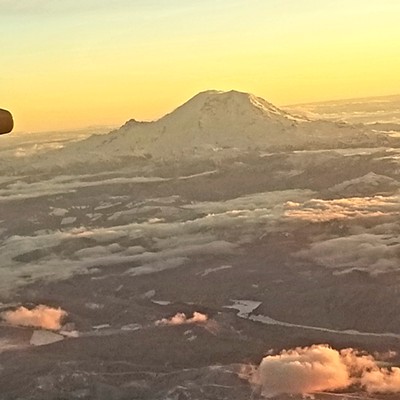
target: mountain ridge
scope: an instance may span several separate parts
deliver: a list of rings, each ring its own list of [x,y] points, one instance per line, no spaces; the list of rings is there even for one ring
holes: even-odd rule
[[[220,159],[240,156],[248,152],[265,152],[303,150],[320,150],[344,148],[387,146],[391,139],[386,135],[376,132],[362,125],[353,125],[341,122],[308,119],[294,116],[263,99],[252,94],[233,90],[227,92],[212,90],[199,93],[177,108],[156,121],[144,122],[131,119],[119,128],[107,134],[93,135],[81,141],[68,144],[62,149],[41,155],[37,159],[33,159],[36,168],[48,168],[55,165],[61,168],[73,165],[92,164],[104,162],[123,163],[126,158],[172,161],[198,159]]]
[[[375,134],[363,127],[356,127],[349,124],[329,122],[320,120],[312,121],[306,118],[296,117],[263,99],[252,94],[233,90],[226,92],[214,90],[207,90],[199,93],[177,108],[159,119],[151,122],[129,121],[120,128],[96,140],[92,138],[87,139],[87,144],[111,152],[142,157],[169,158],[177,158],[211,151],[217,152],[223,149],[237,149],[242,151],[276,149],[331,148],[375,145],[384,141],[383,136]]]

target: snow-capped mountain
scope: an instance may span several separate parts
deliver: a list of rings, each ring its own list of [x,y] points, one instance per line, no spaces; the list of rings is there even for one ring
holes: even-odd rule
[[[212,91],[207,91],[198,94],[171,113],[154,122],[138,122],[134,120],[129,121],[119,129],[104,137],[93,137],[80,145],[88,146],[88,150],[98,147],[108,152],[127,155],[150,156],[158,158],[168,158],[203,152],[201,151],[235,148],[242,150],[261,148],[266,148],[272,145],[289,144],[292,140],[290,136],[295,132],[297,124],[306,121],[295,118],[262,99],[250,94],[233,91],[228,92]]]
[[[362,127],[324,121],[311,121],[295,117],[262,99],[251,94],[234,91],[225,92],[217,91],[207,91],[198,94],[171,113],[154,122],[138,122],[132,119],[119,129],[105,136],[93,137],[79,144],[91,151],[96,148],[107,154],[113,153],[121,155],[148,156],[159,158],[173,158],[180,156],[199,154],[205,151],[227,149],[249,150],[279,148],[285,149],[350,147],[370,144],[374,145],[385,140],[383,136],[375,134]]]
[[[374,132],[365,126],[319,120],[313,121],[293,116],[262,99],[251,94],[235,91],[224,92],[220,91],[206,91],[198,94],[177,109],[156,121],[148,122],[129,121],[120,128],[105,135],[94,135],[84,140],[66,145],[63,149],[42,156],[33,162],[38,168],[56,165],[60,167],[80,163],[95,163],[105,161],[117,161],[124,157],[133,157],[172,160],[198,157],[203,158],[222,157],[226,155],[239,154],[249,151],[270,151],[316,149],[329,149],[353,147],[373,147],[388,144],[388,137],[380,133]]]

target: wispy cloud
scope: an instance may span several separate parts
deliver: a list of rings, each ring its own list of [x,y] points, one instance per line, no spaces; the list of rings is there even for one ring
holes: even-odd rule
[[[301,250],[297,255],[303,258],[311,259],[324,266],[346,272],[355,269],[365,270],[373,274],[378,274],[398,270],[399,266],[399,261],[400,245],[398,239],[398,234],[391,235],[383,234],[362,233],[343,237],[335,238],[319,241],[311,245],[309,249]]]
[[[397,193],[396,196],[385,197],[383,196],[346,198],[327,200],[319,199],[312,199],[303,203],[298,203],[290,201],[285,204],[285,211],[284,215],[287,217],[314,222],[324,222],[334,220],[340,220],[373,217],[394,216],[399,214],[400,206],[399,197]]]

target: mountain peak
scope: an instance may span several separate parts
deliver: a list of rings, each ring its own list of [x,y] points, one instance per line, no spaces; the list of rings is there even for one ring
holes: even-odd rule
[[[206,96],[208,97],[212,96],[219,97],[240,97],[244,98],[247,97],[252,96],[252,94],[235,90],[230,90],[226,91],[211,89],[200,92],[193,97],[194,98],[198,97],[198,96],[202,97]]]
[[[193,122],[193,119],[205,119],[213,117],[213,123],[216,123],[215,118],[220,118],[227,117],[232,123],[235,119],[241,125],[246,122],[251,124],[256,120],[261,119],[282,124],[292,124],[296,119],[285,111],[281,110],[265,100],[252,94],[234,90],[226,91],[212,90],[208,90],[199,93],[190,99],[171,113],[161,119],[170,119],[172,116],[177,117],[190,118]]]
[[[233,90],[228,91],[208,90],[197,94],[175,110],[156,121],[142,123],[132,119],[119,129],[101,137],[91,138],[79,143],[81,152],[85,147],[89,152],[94,149],[108,155],[147,157],[149,156],[161,159],[177,159],[195,156],[210,156],[216,152],[222,151],[228,155],[230,151],[239,152],[255,150],[319,147],[334,148],[343,145],[350,147],[364,143],[375,143],[378,138],[365,134],[364,130],[346,126],[339,128],[333,123],[322,121],[312,121],[296,118],[263,99],[252,94]]]
[[[228,91],[208,90],[197,94],[175,110],[156,121],[144,124],[131,120],[109,137],[103,145],[115,147],[115,151],[124,151],[129,149],[136,154],[150,154],[157,157],[186,153],[197,152],[201,149],[222,149],[226,148],[245,149],[260,148],[278,144],[282,142],[290,143],[291,132],[295,130],[299,122],[289,114],[264,100],[252,94],[233,90]]]

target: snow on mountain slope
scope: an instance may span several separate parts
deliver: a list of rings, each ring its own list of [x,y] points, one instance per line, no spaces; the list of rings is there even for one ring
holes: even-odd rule
[[[384,138],[363,128],[341,123],[322,121],[311,121],[294,117],[264,100],[251,94],[234,91],[225,92],[215,91],[206,91],[197,95],[171,113],[154,122],[138,122],[134,120],[128,121],[124,126],[104,137],[93,137],[82,143],[88,150],[101,149],[105,152],[123,155],[150,156],[158,158],[172,158],[200,154],[205,151],[232,148],[242,150],[249,150],[275,148],[333,148],[357,145],[375,145],[384,142]]]
[[[97,146],[105,146],[109,151],[122,152],[137,155],[144,155],[149,154],[155,157],[161,157],[180,156],[186,153],[197,153],[203,150],[214,150],[224,148],[237,148],[243,150],[260,146],[264,148],[273,145],[291,142],[290,134],[298,123],[296,119],[263,100],[252,95],[233,91],[227,92],[207,91],[197,95],[171,113],[154,122],[144,123],[132,120],[126,123],[123,127],[98,141]],[[86,142],[90,146],[95,145],[93,139]]]
[[[121,157],[141,157],[159,159],[175,159],[190,158],[194,156],[209,157],[216,154],[221,155],[231,152],[244,152],[250,150],[288,150],[353,147],[358,146],[370,147],[385,144],[386,137],[364,127],[325,121],[312,121],[295,117],[262,99],[251,94],[234,91],[225,92],[215,91],[208,91],[200,93],[172,112],[154,122],[141,122],[130,120],[120,128],[106,135],[95,135],[85,140],[70,144],[52,156],[57,159],[57,165],[87,162],[93,163],[108,160],[115,160]]]

